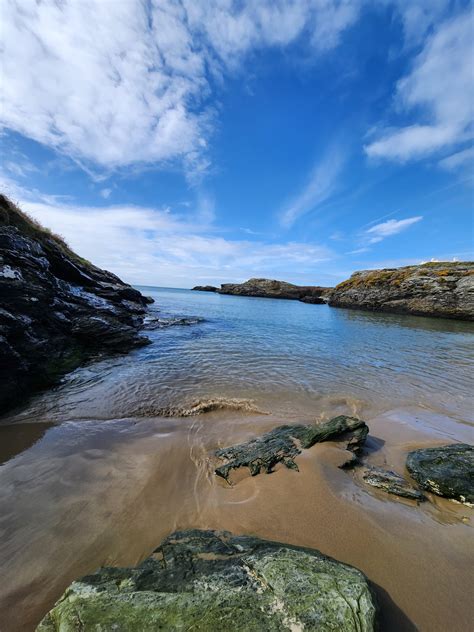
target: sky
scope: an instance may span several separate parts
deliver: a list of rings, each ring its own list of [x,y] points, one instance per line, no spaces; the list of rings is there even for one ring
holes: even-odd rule
[[[296,283],[335,285],[356,270],[407,265],[432,260],[473,259],[474,161],[473,130],[474,78],[474,23],[470,2],[437,0],[0,0],[1,39],[0,188],[33,217],[65,238],[75,252],[133,284],[178,287],[239,281],[252,277],[276,278]]]

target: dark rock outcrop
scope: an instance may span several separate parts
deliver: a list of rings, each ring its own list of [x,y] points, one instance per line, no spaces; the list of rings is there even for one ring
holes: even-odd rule
[[[0,196],[0,412],[17,403],[33,389],[50,385],[66,372],[73,369],[87,359],[101,353],[121,353],[148,342],[139,332],[148,303],[152,301],[111,273],[97,268],[71,251],[64,242],[24,214],[4,196]]]
[[[391,494],[418,501],[419,502],[426,500],[425,496],[417,489],[411,485],[401,476],[393,471],[389,471],[379,468],[372,468],[363,473],[363,479],[370,485],[381,489]]]
[[[217,290],[218,293],[245,296],[268,298],[275,298],[293,300],[300,300],[310,303],[324,303],[324,297],[330,288],[315,286],[299,286],[282,281],[259,278],[253,278],[243,283],[237,284],[230,283],[222,284],[220,289]]]
[[[452,499],[468,504],[474,504],[474,446],[466,444],[453,444],[444,446],[414,450],[408,454],[406,464],[407,468],[411,475],[419,484],[423,488],[437,495]]]
[[[197,291],[216,292],[218,291],[218,288],[214,286],[210,285],[205,285],[203,286],[199,285],[194,287],[193,286],[192,290]]]
[[[38,632],[55,632],[59,630],[114,630],[118,632],[129,632],[191,630],[198,632],[255,632],[335,630],[339,632],[370,632],[376,628],[376,604],[366,577],[357,569],[325,556],[316,550],[221,532],[192,530],[171,534],[152,555],[135,568],[104,568],[73,583],[39,625]]]
[[[399,268],[356,272],[347,280],[339,284],[330,292],[328,301],[331,306],[439,317],[468,320],[474,320],[474,262],[437,262]]]
[[[278,427],[261,436],[239,445],[217,450],[214,455],[228,462],[214,469],[217,475],[228,481],[231,470],[243,467],[248,467],[252,476],[258,475],[263,470],[270,474],[278,463],[283,463],[287,468],[299,470],[294,459],[303,449],[307,449],[320,442],[338,440],[347,440],[346,448],[354,453],[343,466],[351,466],[356,464],[357,460],[356,456],[365,441],[369,430],[365,421],[342,415],[322,424],[306,425],[287,425]]]

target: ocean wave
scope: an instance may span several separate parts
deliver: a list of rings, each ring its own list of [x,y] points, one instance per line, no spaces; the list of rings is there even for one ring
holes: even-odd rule
[[[145,405],[138,408],[134,413],[135,416],[146,417],[185,417],[194,416],[220,410],[225,410],[240,411],[245,413],[249,413],[266,415],[271,413],[260,409],[254,404],[253,400],[220,397],[198,400],[188,405],[179,406],[159,407]]]

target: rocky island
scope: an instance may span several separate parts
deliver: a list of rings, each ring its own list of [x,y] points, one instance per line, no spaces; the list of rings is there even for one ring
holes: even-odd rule
[[[50,385],[66,372],[72,370],[91,357],[106,353],[121,353],[149,342],[139,331],[142,325],[147,303],[152,301],[111,273],[97,267],[75,254],[62,239],[41,226],[16,207],[7,197],[0,195],[0,293],[2,298],[0,309],[0,411],[20,402],[33,389]]]
[[[431,262],[423,264],[390,269],[358,271],[347,280],[336,286],[329,296],[329,306],[350,308],[467,320],[474,320],[474,262]]]
[[[220,288],[212,286],[195,286],[192,290],[203,291],[210,291],[222,294],[266,298],[274,298],[292,300],[298,300],[309,303],[320,304],[325,303],[324,296],[331,289],[319,286],[300,286],[283,281],[261,278],[252,278],[243,283],[230,283],[222,284]]]

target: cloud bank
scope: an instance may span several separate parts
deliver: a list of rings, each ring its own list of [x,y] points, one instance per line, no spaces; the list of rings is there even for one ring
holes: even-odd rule
[[[261,241],[231,240],[212,233],[212,227],[202,221],[200,209],[195,215],[184,217],[172,213],[167,209],[161,209],[131,206],[89,207],[49,203],[24,201],[20,206],[35,218],[61,235],[78,254],[94,261],[96,265],[111,270],[125,280],[135,284],[164,285],[187,288],[200,283],[219,283],[227,281],[244,280],[252,276],[271,276],[281,274],[297,279],[304,274],[315,278],[321,273],[318,269],[320,262],[332,260],[336,255],[328,248],[317,244],[291,242],[275,244]]]

